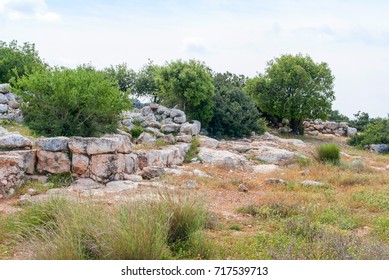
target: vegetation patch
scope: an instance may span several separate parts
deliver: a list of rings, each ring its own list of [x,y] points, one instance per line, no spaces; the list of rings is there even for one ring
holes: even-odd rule
[[[316,155],[318,160],[322,162],[329,163],[337,165],[340,161],[340,151],[339,147],[335,144],[329,143],[331,144],[324,144],[317,147]]]

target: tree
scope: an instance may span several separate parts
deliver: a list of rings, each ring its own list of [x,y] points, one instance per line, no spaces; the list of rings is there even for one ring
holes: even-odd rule
[[[355,114],[353,114],[355,118],[355,119],[350,121],[350,126],[355,127],[358,131],[363,132],[365,128],[369,123],[374,121],[374,119],[371,119],[368,113],[359,111]]]
[[[160,102],[160,101],[157,94],[158,90],[158,86],[156,81],[156,77],[157,71],[160,67],[154,64],[153,65],[153,61],[149,60],[147,64],[143,66],[137,74],[137,76],[135,84],[135,89],[134,93],[138,96],[142,96],[149,97],[152,101],[153,102]]]
[[[135,71],[131,69],[129,69],[126,63],[122,63],[115,66],[110,66],[109,68],[105,68],[104,71],[106,71],[110,77],[118,82],[118,84],[120,91],[127,93],[133,92],[134,90],[137,76]]]
[[[242,88],[244,87],[247,78],[243,76],[238,76],[228,72],[223,74],[219,73],[214,75],[215,94],[215,102],[214,113],[208,129],[211,134],[217,137],[228,136],[235,137],[239,137],[247,135],[254,131],[260,133],[264,133],[264,121],[260,117],[257,107],[251,97],[243,92]]]
[[[326,119],[331,111],[331,106],[334,99],[333,82],[334,78],[327,64],[323,62],[319,64],[315,63],[310,57],[299,54],[300,55],[284,55],[269,62],[264,75],[263,73],[248,81],[244,90],[248,93],[255,99],[260,110],[268,114],[281,118],[285,118],[289,119],[291,128],[295,134],[303,134],[303,126],[302,124],[305,119],[312,119],[317,118]]]
[[[332,110],[328,119],[329,121],[342,122],[348,122],[350,121],[348,117],[342,114],[337,110]]]
[[[14,90],[25,100],[22,110],[26,124],[33,130],[41,135],[50,136],[97,136],[100,134],[108,132],[114,132],[118,124],[121,111],[130,108],[130,101],[125,93],[119,91],[117,82],[111,79],[107,73],[103,71],[97,71],[93,67],[86,65],[80,66],[76,69],[58,68],[51,68],[39,70],[21,77],[14,85]]]
[[[164,104],[171,107],[176,105],[186,113],[189,119],[194,120],[199,120],[205,128],[212,117],[212,110],[214,106],[214,88],[213,81],[210,69],[206,67],[203,63],[193,60],[186,61],[178,60],[166,64],[157,70],[156,79],[158,87],[158,92],[157,94]]]
[[[41,69],[47,66],[39,56],[37,51],[35,49],[35,45],[27,42],[24,43],[23,46],[19,46],[17,41],[13,40],[8,45],[6,42],[0,41],[0,83],[8,83],[12,77],[13,78],[19,77],[38,69]]]

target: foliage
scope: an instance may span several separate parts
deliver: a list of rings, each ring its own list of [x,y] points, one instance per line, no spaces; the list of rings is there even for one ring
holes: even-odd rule
[[[335,144],[324,144],[317,147],[317,157],[319,161],[329,163],[335,164],[339,164],[340,158],[340,151],[339,147]]]
[[[127,93],[132,92],[135,86],[136,80],[136,73],[133,69],[128,69],[128,67],[126,63],[122,63],[115,66],[110,66],[109,68],[105,68],[104,70],[112,79],[117,81],[119,86],[120,91]]]
[[[134,138],[138,138],[145,130],[141,127],[139,126],[135,126],[130,132],[132,137]]]
[[[185,156],[184,162],[188,163],[191,162],[192,159],[198,156],[199,151],[200,143],[199,139],[196,136],[192,141],[188,151]]]
[[[118,123],[120,113],[125,109],[130,108],[130,101],[125,94],[120,92],[116,83],[104,72],[95,70],[92,66],[80,66],[75,69],[59,68],[54,68],[37,71],[22,77],[16,82],[15,86],[17,91],[23,98],[25,103],[22,109],[26,123],[30,128],[41,135],[52,136],[95,136],[102,133],[115,131]]]
[[[299,134],[303,134],[303,129],[302,122],[306,119],[327,118],[331,111],[331,106],[334,99],[333,82],[334,78],[327,64],[323,62],[319,64],[314,62],[309,56],[305,56],[299,55],[284,55],[269,62],[265,74],[261,74],[252,79],[249,79],[244,89],[248,93],[255,99],[260,110],[268,114],[281,118],[287,118],[294,133]]]
[[[159,89],[158,96],[164,104],[170,107],[177,106],[181,109],[186,112],[187,116],[190,120],[199,120],[202,124],[206,128],[212,117],[214,104],[214,90],[213,80],[209,69],[202,63],[195,60],[190,60],[187,62],[180,60],[179,60],[168,63],[157,70],[156,79]]]
[[[226,136],[237,137],[248,135],[253,131],[262,134],[265,130],[265,125],[264,121],[260,119],[260,115],[254,101],[252,100],[250,96],[244,93],[242,89],[245,84],[246,77],[242,76],[238,76],[227,72],[223,74],[219,73],[214,76],[215,94],[215,104],[214,113],[208,129],[211,134],[217,137]]]
[[[354,114],[355,119],[350,121],[349,124],[352,127],[356,128],[359,132],[363,132],[366,126],[366,125],[370,123],[372,119],[370,119],[369,114],[365,112],[358,111],[356,114]]]
[[[45,259],[160,259],[209,257],[209,250],[205,238],[201,233],[205,226],[207,217],[205,209],[199,200],[192,197],[167,193],[160,196],[158,200],[140,201],[120,204],[113,207],[108,207],[90,202],[54,198],[40,203],[36,203],[26,207],[26,209],[8,221],[0,221],[0,228],[4,234],[0,238],[0,243],[9,243],[9,239],[13,238],[20,245],[27,241],[34,258]]]
[[[363,127],[364,132],[356,134],[348,140],[348,144],[362,147],[366,145],[375,144],[389,144],[389,118],[383,119],[375,119]]]
[[[340,122],[348,122],[351,120],[348,117],[342,114],[337,110],[332,110],[329,117],[328,118],[329,121]]]
[[[143,96],[151,98],[152,102],[160,103],[160,100],[157,94],[158,92],[158,87],[156,79],[156,75],[159,68],[159,66],[155,65],[150,59],[147,64],[143,66],[137,74],[134,93],[138,96]]]
[[[15,39],[8,44],[6,42],[0,41],[0,83],[7,83],[13,78],[19,77],[32,72],[39,69],[45,68],[46,66],[42,59],[39,57],[38,53],[35,49],[35,45],[27,42],[25,42],[21,47]]]

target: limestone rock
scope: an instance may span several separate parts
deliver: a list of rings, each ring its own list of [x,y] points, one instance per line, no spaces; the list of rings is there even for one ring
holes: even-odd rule
[[[88,175],[87,173],[89,165],[89,161],[90,163],[88,156],[81,154],[73,153],[72,156],[72,172],[78,175]]]
[[[124,179],[129,181],[136,182],[141,182],[143,180],[142,176],[134,174],[124,174]]]
[[[198,137],[200,144],[200,146],[206,148],[212,149],[216,149],[218,146],[220,142],[218,140],[205,136],[201,135]]]
[[[19,109],[20,106],[18,102],[14,100],[12,100],[8,102],[8,106],[13,109]]]
[[[387,144],[371,144],[370,146],[369,144],[369,149],[371,152],[382,153],[388,153],[389,151],[389,145]]]
[[[106,182],[116,180],[122,180],[125,169],[125,155],[121,154],[97,154],[91,156],[90,167],[91,178],[99,182]]]
[[[6,104],[0,104],[0,113],[3,113],[1,114],[8,112],[8,105]]]
[[[238,191],[243,192],[248,192],[249,190],[244,184],[240,184],[238,187]]]
[[[178,142],[191,143],[193,138],[192,139],[192,135],[180,134],[182,135],[177,135],[176,137],[176,141]]]
[[[200,133],[201,127],[201,123],[198,121],[194,120],[193,123],[188,123],[188,122],[181,125],[180,132],[184,134],[193,135],[197,135]]]
[[[147,145],[150,144],[154,144],[156,142],[156,138],[155,138],[150,134],[146,132],[143,132],[137,139],[137,141],[136,139],[137,144],[143,144]]]
[[[34,150],[20,150],[18,151],[13,151],[12,153],[20,155],[22,159],[23,163],[23,168],[26,174],[33,174],[35,170],[36,156],[36,151]]]
[[[352,127],[348,127],[347,130],[347,136],[350,137],[354,136],[357,132],[357,129]]]
[[[288,150],[271,147],[265,146],[261,146],[263,147],[258,147],[257,149],[249,151],[246,155],[246,156],[251,158],[253,157],[258,160],[265,161],[266,163],[280,165],[288,165],[296,162],[298,156],[296,153],[288,151]]]
[[[55,151],[67,151],[69,150],[68,147],[69,138],[67,137],[53,137],[51,138],[42,138],[37,140],[36,143],[37,146],[40,147],[41,150],[57,152]]]
[[[277,165],[273,164],[260,164],[262,165],[257,165],[251,166],[253,173],[258,173],[262,174],[271,173],[279,169],[279,167]]]
[[[175,133],[180,131],[181,126],[178,124],[171,123],[169,124],[165,124],[161,126],[161,130],[162,132],[173,133],[171,132]]]
[[[245,157],[241,155],[238,155],[228,151],[222,150],[215,150],[207,148],[201,147],[199,152],[199,156],[202,160],[204,163],[208,163],[234,169],[239,168],[246,167],[247,165],[247,161]]]
[[[136,183],[132,181],[111,181],[106,184],[106,188],[105,186],[102,190],[106,193],[116,193],[139,187],[138,186],[137,183]]]
[[[193,180],[187,180],[185,183],[187,187],[187,188],[192,189],[196,188],[197,184],[197,182]]]
[[[2,83],[4,84],[0,84],[0,93],[5,93],[3,94],[9,93],[11,88],[10,84],[6,83]]]
[[[164,169],[161,167],[153,166],[149,166],[144,168],[141,175],[143,179],[150,179],[161,176],[163,173],[164,175]]]
[[[106,135],[102,138],[105,139],[111,139],[119,142],[119,145],[117,149],[117,152],[122,153],[131,153],[132,149],[131,137],[129,135],[119,134],[109,134],[111,135]]]
[[[280,184],[285,185],[288,183],[284,180],[279,178],[267,178],[264,180],[268,183],[273,184]]]
[[[127,154],[124,156],[125,160],[125,173],[128,174],[132,174],[137,172],[139,164],[138,156],[135,154]]]
[[[5,134],[7,135],[0,136],[0,150],[1,148],[10,149],[25,148],[29,147],[30,148],[33,144],[29,139],[19,134]]]
[[[310,187],[322,187],[326,185],[323,183],[312,180],[305,180],[301,182],[302,187],[303,186]]]
[[[182,110],[176,109],[171,109],[170,113],[170,117],[173,118],[185,116],[185,114]]]
[[[173,121],[178,124],[182,124],[186,122],[186,116],[184,115],[180,116],[178,116],[173,118]]]
[[[67,153],[61,152],[55,152],[39,150],[37,151],[38,163],[37,168],[39,172],[47,172],[55,174],[60,174],[70,172],[70,167],[71,165],[69,157]]]
[[[8,103],[8,99],[7,98],[4,94],[0,93],[0,104],[7,104]]]
[[[74,153],[93,155],[97,154],[101,154],[112,153],[117,152],[122,143],[118,139],[114,138],[102,138],[88,137],[84,138],[80,137],[71,137],[68,145],[70,150]]]

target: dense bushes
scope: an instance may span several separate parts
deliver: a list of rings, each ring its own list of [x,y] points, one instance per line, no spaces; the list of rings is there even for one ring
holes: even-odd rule
[[[81,66],[75,69],[57,68],[37,71],[22,77],[15,84],[17,91],[23,98],[25,103],[22,108],[25,120],[28,126],[38,133],[47,136],[71,136],[75,135],[80,136],[95,136],[101,133],[114,131],[118,123],[118,119],[121,111],[130,107],[130,101],[126,94],[119,91],[117,83],[112,80],[106,73],[96,70],[90,66]]]
[[[17,41],[15,40],[8,43],[0,41],[0,83],[7,83],[11,78],[24,75],[26,73],[32,72],[37,69],[41,69],[47,66],[42,61],[35,49],[35,45],[25,42],[23,46],[19,46]]]
[[[264,120],[260,119],[260,115],[256,106],[251,97],[244,93],[242,89],[245,83],[245,77],[241,77],[228,73],[221,74],[219,73],[214,76],[215,92],[215,104],[214,113],[208,129],[213,136],[220,137],[224,136],[239,137],[249,135],[252,130],[261,134],[264,132],[265,126]]]
[[[356,135],[349,139],[348,143],[351,145],[359,146],[363,147],[364,145],[375,144],[389,144],[389,119],[385,118],[386,119],[375,119],[371,122],[364,126],[364,131]]]
[[[317,147],[317,159],[322,162],[334,164],[339,164],[340,160],[340,150],[338,146],[334,144],[325,144]]]

